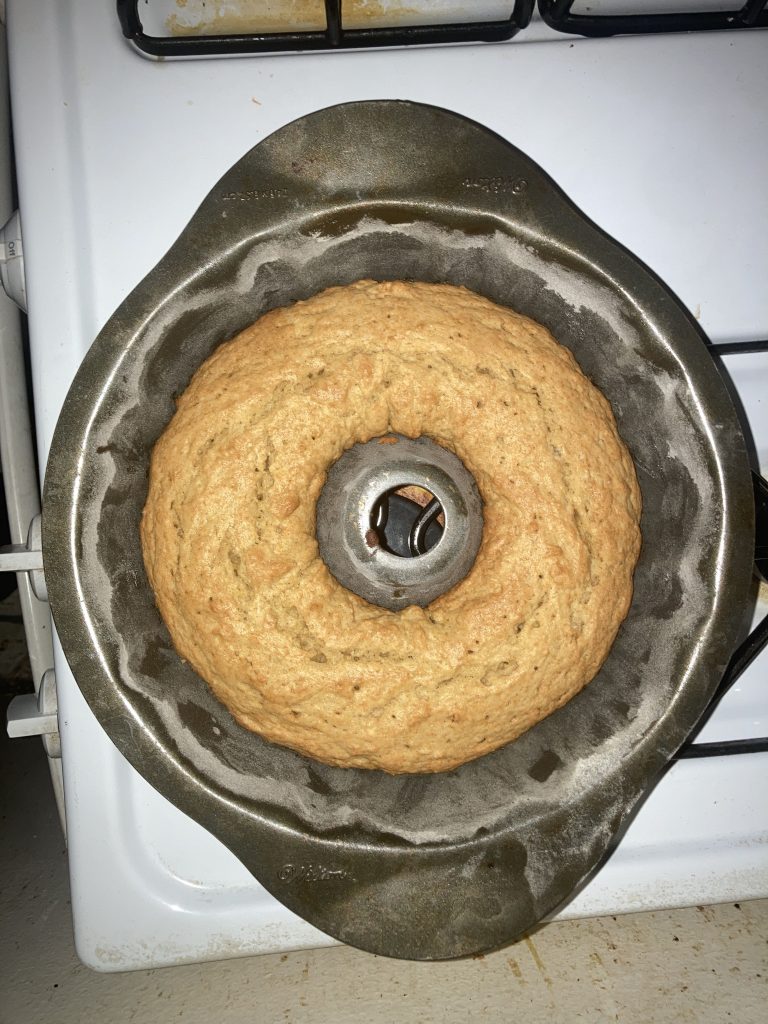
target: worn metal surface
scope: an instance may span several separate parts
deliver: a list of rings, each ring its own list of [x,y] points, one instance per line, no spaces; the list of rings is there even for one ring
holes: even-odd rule
[[[230,847],[276,897],[320,928],[352,945],[401,958],[444,958],[491,948],[522,933],[569,896],[599,863],[639,800],[705,709],[744,624],[752,560],[753,502],[743,438],[734,409],[695,324],[670,292],[642,265],[585,219],[536,165],[494,133],[447,111],[407,103],[382,101],[331,107],[290,124],[255,147],[216,185],[170,252],[124,302],[97,338],[73,384],[53,440],[44,493],[44,557],[56,625],[79,686],[115,744],[151,783]],[[150,451],[194,370],[215,347],[269,309],[363,277],[438,281],[464,285],[545,323],[610,399],[622,434],[634,457],[643,495],[643,546],[629,615],[601,672],[580,695],[511,745],[448,774],[402,777],[322,766],[240,729],[172,648],[144,574],[138,535]]]
[[[425,606],[462,580],[473,566],[482,538],[482,502],[474,479],[457,456],[427,438],[412,439],[391,435],[392,444],[376,439],[352,447],[342,455],[330,469],[317,505],[317,536],[320,553],[336,580],[371,603],[396,610],[415,604]],[[441,504],[446,523],[439,543],[418,557],[402,557],[383,549],[372,525],[381,497],[409,484],[430,492]]]

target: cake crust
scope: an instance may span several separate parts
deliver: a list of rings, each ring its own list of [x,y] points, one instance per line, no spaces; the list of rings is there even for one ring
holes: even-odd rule
[[[631,603],[633,573],[640,549],[640,495],[634,467],[605,396],[583,375],[571,353],[535,322],[460,287],[419,283],[362,281],[271,312],[218,349],[196,372],[152,454],[149,491],[140,529],[146,570],[173,644],[244,727],[328,764],[400,773],[446,771],[508,743],[571,699],[594,677],[605,659]],[[369,604],[336,582],[320,557],[315,536],[315,506],[329,467],[349,446],[388,434],[430,438],[457,454],[474,476],[484,503],[484,536],[474,567],[463,581],[429,605],[395,612]]]

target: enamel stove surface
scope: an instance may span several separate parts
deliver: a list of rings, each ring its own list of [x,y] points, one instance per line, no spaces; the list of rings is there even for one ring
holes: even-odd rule
[[[14,122],[26,261],[38,440],[43,464],[61,404],[80,361],[108,316],[173,242],[211,186],[252,145],[289,121],[320,107],[356,99],[407,98],[456,110],[495,130],[540,163],[585,213],[654,269],[692,311],[714,342],[768,337],[768,310],[755,284],[768,272],[768,212],[760,180],[767,162],[768,67],[765,32],[587,41],[549,36],[540,29],[506,44],[408,51],[307,55],[168,63],[144,61],[122,40],[111,4],[56,4],[42,1],[10,6],[9,23]],[[87,708],[61,654],[56,652],[76,939],[81,958],[101,970],[117,970],[319,945],[332,941],[276,902],[219,842],[157,794],[119,755]],[[768,895],[765,841],[768,836],[768,809],[761,794],[768,753],[677,762],[653,790],[612,856],[559,916],[580,916]],[[699,739],[711,741],[767,734],[766,654],[755,662],[705,725]],[[768,355],[726,356],[764,470],[768,464]]]

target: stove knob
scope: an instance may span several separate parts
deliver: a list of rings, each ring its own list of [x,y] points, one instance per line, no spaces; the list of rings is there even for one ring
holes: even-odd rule
[[[24,265],[20,217],[18,209],[0,231],[0,278],[3,287],[9,297],[25,312],[27,311]]]

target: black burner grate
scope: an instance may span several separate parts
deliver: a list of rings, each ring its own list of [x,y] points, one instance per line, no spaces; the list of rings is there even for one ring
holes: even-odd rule
[[[705,720],[750,664],[768,645],[768,615],[755,628],[734,653],[706,714]],[[755,498],[755,575],[764,582],[768,582],[768,481],[753,471]],[[683,758],[717,756],[768,751],[768,736],[744,739],[704,743],[688,742],[678,751],[677,758]],[[711,346],[714,356],[743,354],[759,352],[768,353],[768,339]]]
[[[535,0],[515,0],[510,5],[510,17],[495,21],[472,21],[449,24],[347,29],[343,28],[343,0],[325,0],[326,30],[229,35],[209,35],[174,37],[151,36],[144,32],[138,9],[138,0],[117,0],[117,10],[124,35],[141,50],[153,56],[174,57],[208,56],[241,53],[266,53],[303,50],[311,51],[471,42],[497,42],[509,39],[530,23]]]
[[[124,35],[142,51],[155,57],[194,57],[298,51],[312,51],[475,42],[498,42],[510,39],[529,25],[536,0],[515,0],[509,4],[510,16],[494,21],[470,21],[450,24],[344,29],[343,0],[324,0],[326,21],[325,30],[240,34],[180,36],[155,36],[145,33],[139,12],[139,0],[116,0],[117,11]],[[754,28],[768,26],[768,0],[749,0],[729,11],[686,11],[650,14],[596,14],[582,3],[573,14],[575,0],[538,0],[539,15],[551,28],[562,32],[595,37],[615,35]]]
[[[743,29],[768,26],[768,0],[748,0],[740,6],[735,3],[733,9],[726,11],[686,11],[649,14],[593,14],[585,4],[579,4],[585,13],[572,13],[576,0],[538,0],[538,6],[542,19],[552,28],[563,32],[593,37],[602,37],[620,34],[639,34]]]

